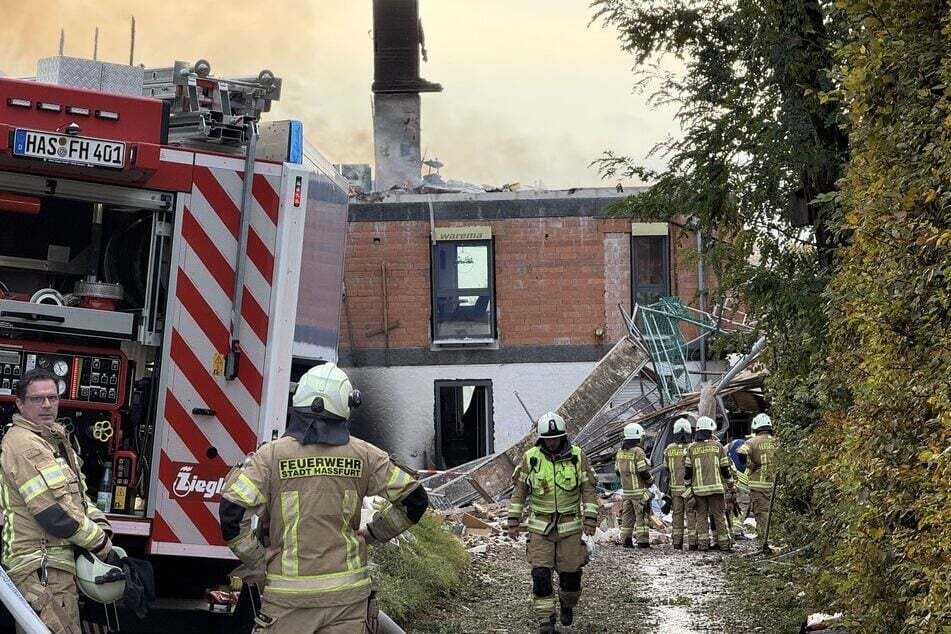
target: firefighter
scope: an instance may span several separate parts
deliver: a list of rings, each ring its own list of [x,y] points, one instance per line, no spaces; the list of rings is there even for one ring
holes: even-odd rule
[[[636,423],[630,423],[624,427],[621,449],[615,454],[615,468],[620,477],[623,493],[623,509],[620,532],[623,546],[627,548],[633,548],[632,533],[639,548],[649,548],[649,526],[648,521],[652,496],[649,487],[653,484],[654,480],[650,472],[650,462],[641,446],[644,430],[642,426]]]
[[[725,517],[724,496],[727,491],[735,492],[735,486],[730,468],[730,462],[722,445],[712,436],[716,426],[712,418],[702,415],[697,421],[696,440],[686,449],[684,482],[687,489],[694,498],[697,528],[699,541],[698,548],[702,551],[709,550],[709,533],[707,527],[708,516],[712,518],[716,543],[721,551],[730,551],[732,547],[730,539],[729,526]]]
[[[53,633],[79,634],[80,630],[74,547],[87,551],[110,565],[117,563],[118,557],[112,550],[110,526],[104,515],[89,498],[81,468],[82,464],[67,432],[57,421],[59,397],[56,378],[48,370],[38,368],[26,371],[14,389],[17,413],[13,416],[0,445],[0,466],[2,470],[3,548],[3,565],[11,579],[41,619]]]
[[[222,535],[245,568],[264,578],[262,603],[254,632],[356,634],[376,631],[376,613],[367,566],[367,545],[389,541],[419,521],[429,504],[425,489],[409,474],[392,462],[383,450],[349,435],[350,410],[360,404],[360,393],[353,389],[347,375],[332,362],[312,368],[298,381],[284,437],[264,445],[227,479],[219,510]],[[365,528],[360,528],[362,500],[367,496],[383,496],[391,504],[376,514]],[[257,515],[267,527],[266,551],[247,516]]]
[[[672,498],[672,544],[675,549],[683,549],[685,523],[688,539],[688,548],[693,550],[697,549],[697,537],[694,512],[686,508],[684,497],[685,489],[684,480],[686,451],[689,444],[692,433],[690,422],[684,418],[680,418],[675,421],[673,428],[673,440],[665,450],[665,463],[668,470],[669,491]]]
[[[731,461],[731,467],[733,471],[737,489],[732,515],[728,516],[731,522],[732,535],[734,540],[748,540],[744,532],[744,522],[749,513],[751,501],[748,474],[745,466],[745,462],[738,453],[740,447],[746,442],[747,438],[738,438],[730,442],[726,448],[727,454]]]
[[[540,624],[537,632],[555,632],[556,606],[552,581],[552,569],[557,570],[559,579],[559,595],[561,623],[568,626],[573,622],[574,610],[581,593],[581,570],[586,561],[587,550],[580,534],[593,535],[596,529],[599,506],[596,493],[594,472],[580,448],[568,441],[565,421],[558,413],[548,412],[539,418],[536,425],[538,440],[523,456],[513,475],[514,491],[508,507],[508,536],[516,540],[523,511],[528,505],[527,528],[528,532],[527,559],[532,568],[533,608]]]
[[[755,518],[757,530],[761,537],[764,535],[771,504],[772,487],[775,474],[775,454],[777,446],[773,436],[771,419],[766,413],[761,413],[754,417],[751,426],[754,436],[743,444],[738,451],[738,456],[748,475],[751,501],[751,511]]]

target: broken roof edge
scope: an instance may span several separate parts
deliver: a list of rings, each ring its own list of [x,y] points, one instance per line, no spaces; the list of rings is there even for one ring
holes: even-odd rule
[[[478,200],[483,201],[532,200],[581,198],[592,199],[618,199],[647,191],[649,186],[624,187],[620,192],[616,187],[581,187],[553,190],[523,189],[515,191],[470,191],[427,193],[422,193],[412,190],[393,190],[360,194],[352,198],[351,202],[359,203],[368,202],[388,204],[394,203],[461,202]]]

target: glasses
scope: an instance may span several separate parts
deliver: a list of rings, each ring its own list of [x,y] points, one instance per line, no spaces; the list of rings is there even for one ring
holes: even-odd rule
[[[48,399],[49,404],[53,405],[57,404],[60,399],[58,395],[41,395],[39,396],[26,396],[24,400],[33,405],[43,405]]]

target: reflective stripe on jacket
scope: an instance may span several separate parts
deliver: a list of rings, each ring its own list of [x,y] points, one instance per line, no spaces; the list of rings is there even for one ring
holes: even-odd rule
[[[775,476],[775,454],[777,445],[775,437],[767,433],[761,433],[746,441],[739,449],[739,453],[747,456],[747,472],[749,479],[749,486],[751,490],[764,491],[771,491],[773,480]]]
[[[583,517],[596,519],[599,509],[594,482],[594,473],[580,448],[572,444],[570,450],[552,459],[538,445],[526,451],[512,478],[515,488],[508,507],[508,518],[520,519],[527,502],[529,510],[526,526],[531,533],[548,535],[556,525],[559,536],[581,532]]]
[[[418,484],[410,474],[392,463],[387,454],[373,445],[352,437],[346,445],[302,444],[292,437],[287,436],[262,446],[243,467],[228,475],[222,497],[267,520],[270,547],[265,550],[253,532],[249,521],[242,522],[241,532],[227,544],[242,561],[250,566],[264,558],[266,565],[265,596],[274,603],[290,607],[306,607],[344,605],[366,600],[370,593],[366,544],[358,534],[363,498],[369,496],[381,496],[394,505],[391,511],[404,509],[400,503]],[[403,512],[389,512],[387,517],[402,517],[398,531],[412,525]]]
[[[685,467],[691,467],[693,472],[691,485],[695,495],[709,495],[726,493],[720,469],[729,467],[731,463],[722,445],[714,439],[692,442],[686,450]]]
[[[665,458],[665,462],[669,475],[669,488],[672,495],[682,494],[685,490],[684,480],[685,462],[687,444],[672,443],[667,446],[664,454]]]
[[[47,566],[72,573],[76,572],[73,545],[89,550],[100,549],[108,538],[103,529],[109,527],[104,514],[88,499],[81,473],[81,461],[69,441],[65,430],[60,424],[44,425],[35,424],[16,414],[0,445],[0,506],[5,520],[2,533],[3,549],[2,562],[9,572],[40,569],[45,556]],[[65,537],[58,537],[46,531],[37,520],[38,516],[55,518],[54,524],[62,530]]]
[[[648,487],[644,478],[639,474],[645,471],[649,472],[651,465],[642,447],[636,446],[629,450],[621,449],[615,453],[615,469],[620,476],[623,494],[627,498],[640,497]]]

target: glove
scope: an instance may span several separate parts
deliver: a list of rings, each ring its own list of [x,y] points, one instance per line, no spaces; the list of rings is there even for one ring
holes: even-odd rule
[[[93,555],[103,561],[108,562],[109,555],[112,554],[112,543],[108,536],[105,536],[105,538],[101,545],[98,548],[88,551]]]
[[[121,560],[117,552],[114,549],[109,551],[108,555],[102,560],[107,564],[115,566],[121,566]]]
[[[593,518],[585,518],[583,522],[583,530],[584,534],[588,536],[592,536],[595,534],[597,526],[597,520]]]
[[[96,524],[103,530],[110,539],[113,535],[113,531],[111,525],[105,517],[98,517],[92,520]]]
[[[512,540],[518,540],[519,519],[509,518],[507,526],[507,533],[508,537]]]
[[[368,546],[380,544],[381,543],[372,533],[367,527],[363,527],[357,530],[357,535],[363,538],[365,542]]]

